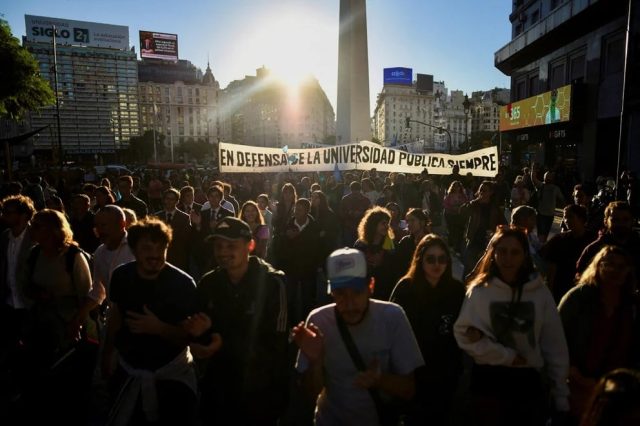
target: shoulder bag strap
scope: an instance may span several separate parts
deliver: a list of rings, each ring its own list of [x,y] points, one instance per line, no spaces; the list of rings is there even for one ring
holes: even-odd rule
[[[357,369],[362,372],[367,370],[365,363],[357,347],[354,342],[346,324],[335,308],[334,311],[339,332],[349,354]],[[377,390],[369,388],[368,391],[374,403],[378,415],[379,421],[382,424],[384,420],[384,414],[383,403]]]

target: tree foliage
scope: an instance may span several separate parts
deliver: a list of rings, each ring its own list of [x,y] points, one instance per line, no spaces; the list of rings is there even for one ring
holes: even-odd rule
[[[28,50],[20,45],[19,40],[12,36],[10,28],[6,23],[0,22],[0,117],[16,120],[23,118],[24,114],[29,111],[36,111],[44,106],[53,104],[55,100],[54,93],[47,81],[40,77],[38,63]]]
[[[495,145],[497,140],[496,132],[486,131],[478,131],[476,132],[472,132],[470,136],[469,141],[470,146],[469,150],[475,150],[483,148],[487,146]]]
[[[212,156],[213,152],[213,148],[210,144],[203,140],[194,140],[193,138],[189,138],[179,145],[176,149],[178,154],[186,154],[188,158],[195,159],[203,159]]]
[[[130,160],[142,163],[146,163],[154,160],[154,145],[153,130],[147,130],[143,135],[130,137],[129,146],[127,154]],[[159,160],[165,152],[166,149],[164,145],[164,141],[165,137],[162,133],[156,132],[156,147]]]

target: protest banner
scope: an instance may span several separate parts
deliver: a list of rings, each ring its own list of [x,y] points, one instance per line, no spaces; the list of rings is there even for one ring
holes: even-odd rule
[[[228,173],[308,172],[334,171],[337,164],[338,170],[368,170],[372,168],[385,172],[420,173],[425,169],[432,175],[446,175],[451,173],[453,166],[458,165],[462,174],[470,173],[475,176],[486,177],[494,177],[498,172],[498,154],[497,147],[491,147],[457,155],[438,153],[418,154],[387,148],[368,141],[363,141],[355,144],[303,149],[271,148],[223,143],[219,143],[219,164],[221,172]]]

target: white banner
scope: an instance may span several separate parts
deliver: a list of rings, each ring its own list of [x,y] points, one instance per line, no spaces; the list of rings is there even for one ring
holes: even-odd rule
[[[385,172],[421,173],[425,169],[432,175],[450,175],[454,165],[459,165],[461,175],[469,173],[475,176],[494,177],[498,172],[498,147],[490,147],[463,154],[455,155],[437,153],[417,154],[387,148],[368,141],[363,141],[356,144],[342,145],[320,148],[303,149],[269,148],[223,143],[219,143],[219,163],[221,172],[256,173],[279,172],[307,172],[345,170],[368,170],[373,168]]]

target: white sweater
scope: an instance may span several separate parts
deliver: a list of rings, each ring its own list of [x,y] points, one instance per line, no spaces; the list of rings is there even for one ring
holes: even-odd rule
[[[493,278],[485,285],[476,286],[468,291],[458,318],[454,326],[454,334],[460,348],[467,352],[477,364],[504,366],[510,367],[518,353],[528,361],[523,367],[535,368],[544,371],[550,379],[552,393],[558,410],[567,412],[569,390],[567,384],[569,369],[569,355],[563,328],[553,297],[537,273],[523,286],[520,304],[509,312],[511,302],[515,297],[512,288],[498,278]],[[467,327],[474,327],[484,333],[483,338],[472,343],[466,335]]]

